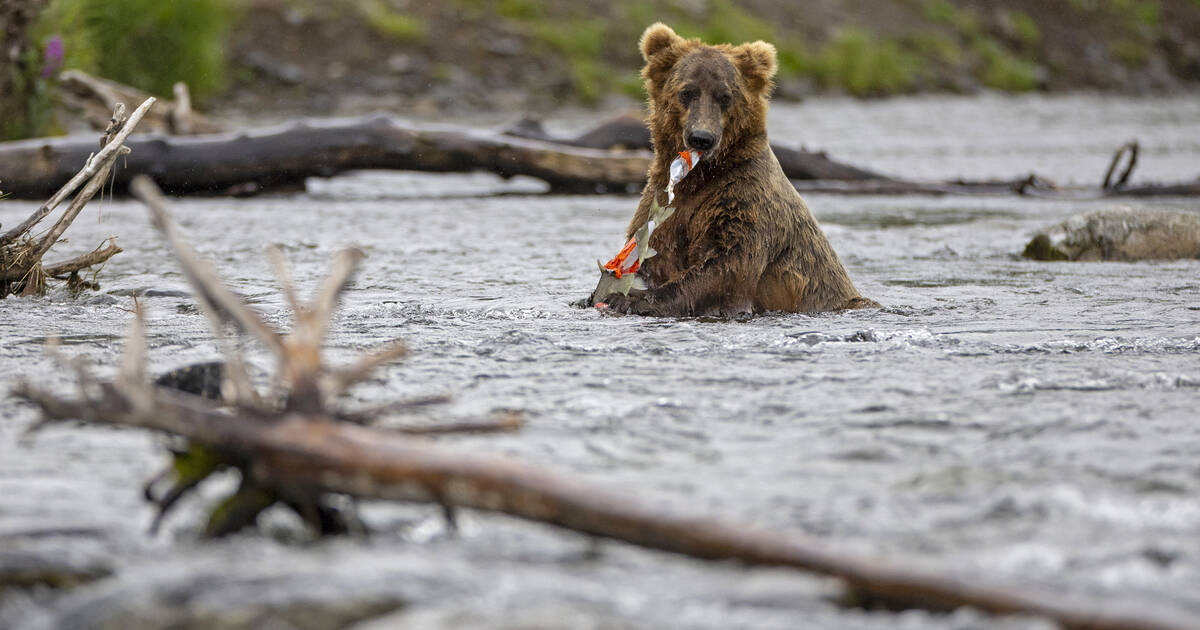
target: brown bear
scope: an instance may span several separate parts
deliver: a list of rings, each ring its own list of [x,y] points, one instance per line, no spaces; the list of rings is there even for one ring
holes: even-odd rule
[[[648,289],[591,298],[618,312],[660,316],[735,315],[768,311],[814,312],[878,305],[860,296],[805,203],[785,175],[769,145],[766,130],[767,101],[776,69],[776,50],[762,40],[740,45],[706,45],[698,40],[680,38],[670,27],[658,22],[645,30],[639,45],[647,64],[642,71],[649,99],[648,123],[655,153],[640,203],[628,228],[629,238],[646,223],[653,203],[666,207],[670,163],[685,150],[701,151],[700,161],[675,187],[674,213],[652,233],[649,244],[658,254],[645,260],[639,272]]]

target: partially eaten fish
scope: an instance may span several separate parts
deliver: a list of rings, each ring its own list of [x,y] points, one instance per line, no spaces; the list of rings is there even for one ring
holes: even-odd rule
[[[658,253],[649,244],[650,237],[654,229],[668,219],[674,211],[672,207],[662,208],[656,202],[652,202],[647,223],[630,238],[620,252],[612,259],[606,263],[597,262],[602,275],[592,296],[592,301],[598,309],[606,307],[601,300],[609,295],[616,294],[628,295],[629,291],[634,289],[643,290],[647,288],[645,282],[636,275],[644,260]]]
[[[701,152],[692,150],[680,152],[678,157],[673,161],[670,167],[670,178],[666,190],[668,197],[668,205],[673,203],[674,195],[673,188],[680,181],[691,171],[701,158]]]
[[[598,308],[606,308],[603,298],[615,294],[628,295],[631,290],[645,290],[647,286],[644,281],[636,275],[644,260],[656,254],[655,250],[649,247],[650,236],[655,227],[667,220],[673,212],[674,188],[697,164],[702,154],[698,151],[691,150],[681,152],[671,165],[669,181],[665,189],[668,195],[668,206],[664,208],[659,206],[656,200],[652,202],[647,223],[630,238],[619,253],[611,261],[602,264],[597,260],[602,275],[590,301]]]

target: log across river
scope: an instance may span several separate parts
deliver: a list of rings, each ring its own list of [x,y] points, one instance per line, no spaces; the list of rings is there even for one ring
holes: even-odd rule
[[[272,189],[298,187],[308,177],[329,177],[348,170],[379,169],[436,172],[491,172],[505,178],[521,175],[542,179],[556,193],[637,193],[643,185],[650,156],[645,128],[636,118],[618,117],[571,138],[553,138],[535,125],[519,125],[503,132],[452,125],[417,124],[387,115],[355,118],[297,121],[260,129],[193,136],[146,135],[132,137],[127,144],[133,151],[114,172],[112,183],[114,191],[124,192],[133,175],[148,174],[169,194],[252,194]],[[777,142],[772,146],[786,174],[804,191],[868,194],[942,194],[1053,193],[1053,185],[1036,176],[986,180],[930,182],[889,176],[835,160],[825,153],[796,149]],[[66,137],[0,143],[0,190],[24,198],[44,198],[66,182],[98,148],[93,137]],[[1132,186],[1102,191],[1105,195],[1200,195],[1200,183],[1183,183],[1166,186]]]

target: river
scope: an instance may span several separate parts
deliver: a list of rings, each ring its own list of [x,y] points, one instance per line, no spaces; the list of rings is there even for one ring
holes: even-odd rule
[[[288,324],[263,246],[281,243],[302,293],[314,289],[334,251],[355,244],[368,254],[333,326],[327,358],[337,364],[396,337],[410,342],[412,355],[351,392],[347,407],[445,392],[454,402],[416,412],[411,421],[479,419],[500,408],[521,410],[528,424],[514,435],[443,438],[444,447],[510,456],[677,513],[707,515],[818,541],[824,546],[961,577],[1054,593],[1124,611],[1153,610],[1200,622],[1200,261],[1042,264],[1017,256],[1034,230],[1072,215],[1113,205],[1114,201],[981,197],[806,195],[859,290],[885,308],[821,315],[766,315],[743,321],[614,317],[571,305],[595,286],[595,260],[616,252],[635,197],[551,196],[534,180],[371,172],[311,181],[306,192],[246,199],[176,199],[172,214],[195,245],[272,323]],[[852,609],[838,606],[836,583],[802,574],[701,562],[582,537],[496,515],[466,514],[452,536],[433,507],[368,503],[360,507],[371,536],[311,541],[288,513],[267,513],[262,529],[217,541],[200,540],[204,508],[231,487],[232,478],[216,480],[171,516],[156,537],[145,533],[153,514],[140,485],[166,463],[160,438],[135,431],[61,425],[21,440],[36,411],[11,399],[0,404],[0,566],[59,565],[107,576],[69,590],[0,588],[0,628],[698,628],[1049,628],[1032,619]],[[923,179],[1015,177],[1034,171],[1060,183],[1095,185],[1117,145],[1136,137],[1144,148],[1135,180],[1186,180],[1200,175],[1200,98],[1134,99],[1077,95],[904,98],[869,102],[821,99],[771,108],[773,141],[827,150],[837,160]],[[58,288],[44,298],[0,300],[0,390],[23,378],[71,393],[72,376],[43,352],[47,336],[59,335],[66,355],[90,360],[106,376],[115,372],[133,294],[145,290],[152,372],[217,358],[213,338],[168,250],[135,202],[107,199],[86,209],[48,260],[88,251],[112,234],[125,249],[99,271],[101,290],[73,300]],[[37,204],[0,202],[0,224],[13,225]],[[1119,202],[1200,212],[1194,198]],[[272,368],[265,350],[250,345],[252,361],[262,373]],[[551,128],[578,128],[579,118],[564,115]]]

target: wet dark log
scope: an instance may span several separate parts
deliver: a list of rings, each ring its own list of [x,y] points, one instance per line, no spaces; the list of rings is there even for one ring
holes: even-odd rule
[[[1127,185],[1138,163],[1140,144],[1136,141],[1131,141],[1122,146],[1114,153],[1101,185],[1104,197],[1148,197],[1171,196],[1191,196],[1200,195],[1200,181],[1166,184],[1146,184],[1135,186]],[[1124,159],[1125,164],[1124,168],[1118,168]]]
[[[415,125],[390,117],[376,117],[300,122],[255,131],[187,137],[137,136],[126,143],[133,152],[115,170],[113,182],[118,193],[125,190],[134,175],[150,174],[168,194],[223,193],[235,187],[263,189],[300,182],[311,176],[331,176],[350,169],[390,169],[441,172],[489,171],[505,177],[525,175],[545,180],[558,192],[636,192],[642,187],[650,156],[646,151],[610,152],[512,137],[488,131],[441,125]],[[20,197],[40,197],[62,185],[96,148],[93,140],[72,137],[0,143],[0,173],[4,173],[5,191]]]
[[[1105,191],[1105,197],[1155,197],[1180,196],[1200,196],[1200,181],[1188,183],[1168,184],[1152,184],[1115,188]]]
[[[390,169],[435,172],[492,172],[504,177],[527,175],[549,182],[553,192],[582,194],[639,192],[650,158],[648,132],[640,118],[628,114],[609,120],[575,137],[553,137],[536,120],[524,120],[500,132],[445,125],[418,125],[388,116],[296,122],[276,127],[234,133],[179,137],[163,135],[138,136],[126,142],[134,152],[114,168],[114,191],[123,194],[136,174],[151,174],[169,194],[253,194],[272,189],[298,187],[306,177],[331,176],[350,169]],[[1200,194],[1200,183],[1126,187],[1132,166],[1101,192],[1078,189],[1059,189],[1035,175],[1016,180],[925,182],[893,178],[830,159],[825,153],[794,149],[776,144],[772,146],[785,172],[801,191],[847,194],[907,194],[958,195],[979,194],[1147,196]],[[41,198],[62,185],[94,149],[90,140],[70,137],[0,143],[0,166],[6,193],[23,198]],[[184,99],[159,116],[156,124],[204,130],[210,122],[192,120]],[[104,91],[102,80],[94,79],[93,89]]]
[[[1132,141],[1120,147],[1115,153],[1105,174],[1101,187],[1105,191],[1122,188],[1128,181],[1133,171],[1136,167],[1140,148],[1138,142]],[[1125,168],[1119,174],[1115,180],[1113,178],[1124,155],[1128,155]]]
[[[216,468],[237,468],[243,476],[240,488],[216,509],[208,531],[218,535],[252,522],[259,511],[280,500],[308,517],[318,531],[328,531],[320,497],[333,493],[373,499],[430,502],[446,509],[467,508],[505,514],[590,535],[708,560],[732,560],[755,566],[789,567],[842,579],[856,601],[941,610],[969,606],[993,613],[1044,616],[1071,630],[1169,630],[1189,626],[1163,612],[1114,613],[1111,606],[1075,606],[1052,594],[986,585],[831,550],[826,543],[779,535],[709,519],[670,515],[620,495],[560,477],[513,460],[452,452],[412,436],[340,421],[332,411],[332,401],[376,365],[402,354],[403,345],[394,345],[337,371],[321,364],[319,349],[335,305],[348,283],[360,254],[340,253],[329,276],[310,303],[300,303],[281,264],[277,266],[285,297],[295,313],[295,324],[286,337],[275,331],[219,282],[212,269],[183,241],[164,213],[162,196],[144,179],[133,186],[151,208],[154,222],[174,249],[220,340],[227,319],[262,342],[278,359],[277,380],[284,388],[283,404],[273,407],[255,393],[243,369],[237,344],[221,343],[226,357],[222,404],[151,384],[146,376],[143,319],[138,308],[117,379],[102,383],[80,364],[73,364],[80,380],[80,399],[68,399],[28,383],[19,384],[14,394],[40,406],[46,421],[70,420],[142,428],[187,438],[194,456],[203,460],[161,502],[172,504]]]
[[[652,149],[650,132],[640,114],[630,112],[616,116],[574,137],[557,137],[550,134],[538,120],[525,118],[504,131],[507,135],[574,146],[598,149]],[[887,176],[832,160],[826,153],[795,149],[777,144],[772,144],[772,149],[789,179],[798,180],[869,181],[873,182],[892,181]]]

